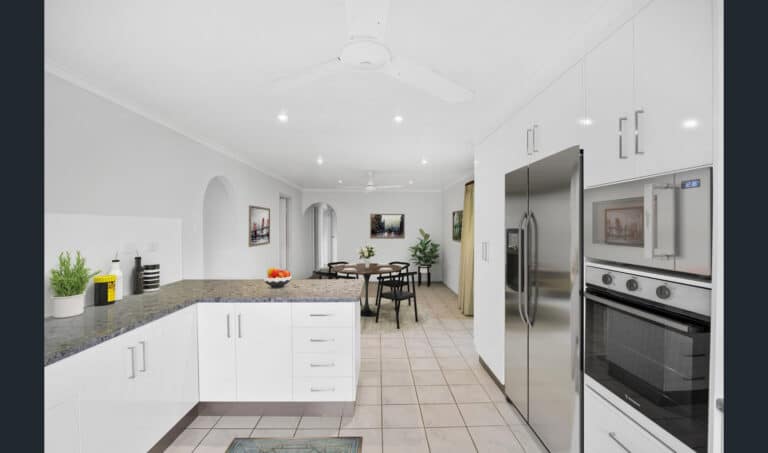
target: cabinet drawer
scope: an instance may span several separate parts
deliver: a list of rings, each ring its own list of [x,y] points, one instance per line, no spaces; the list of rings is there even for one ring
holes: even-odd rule
[[[338,328],[336,327],[320,328],[312,327],[298,327],[293,329],[293,350],[297,353],[324,353],[347,352],[351,354],[354,340],[352,333],[352,329],[345,327]]]
[[[590,388],[585,386],[584,410],[585,414],[584,431],[584,450],[593,453],[626,453],[626,451],[639,452],[652,452],[669,453],[674,451],[662,443],[616,408],[597,394]]]
[[[356,397],[356,390],[353,377],[347,377],[323,378],[321,377],[305,378],[298,377],[294,379],[294,401],[355,401]]]
[[[357,314],[357,304],[349,303],[294,303],[292,306],[292,320],[293,326],[308,327],[350,327],[354,325],[354,320],[353,316]]]
[[[306,353],[298,353],[294,355],[294,364],[293,368],[294,376],[300,377],[329,376],[353,376],[353,362],[351,353],[332,353],[328,354]]]

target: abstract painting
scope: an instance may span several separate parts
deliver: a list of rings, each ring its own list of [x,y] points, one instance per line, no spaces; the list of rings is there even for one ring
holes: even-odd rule
[[[370,237],[378,239],[401,239],[405,237],[404,214],[370,214]]]

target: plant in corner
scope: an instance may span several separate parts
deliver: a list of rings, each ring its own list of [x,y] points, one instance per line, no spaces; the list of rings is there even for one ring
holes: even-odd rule
[[[410,247],[412,261],[421,266],[430,266],[437,262],[439,258],[439,245],[430,239],[430,235],[420,228],[419,231],[421,238],[417,244]]]
[[[78,250],[73,264],[71,255],[69,251],[60,253],[58,260],[58,267],[51,270],[50,284],[53,292],[52,304],[54,317],[59,318],[74,316],[83,313],[85,302],[85,291],[88,281],[100,271],[92,272],[86,265],[85,260]]]

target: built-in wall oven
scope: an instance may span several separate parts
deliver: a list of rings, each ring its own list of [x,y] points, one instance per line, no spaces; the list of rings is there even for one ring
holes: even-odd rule
[[[584,367],[589,382],[595,382],[655,425],[654,429],[662,429],[696,452],[707,452],[707,412],[709,385],[710,311],[710,290],[703,284],[698,286],[684,283],[682,279],[665,277],[629,270],[625,272],[609,267],[597,267],[588,264],[586,268]]]
[[[588,189],[584,193],[584,254],[589,260],[625,264],[688,274],[705,279],[711,276],[711,167],[693,170]]]

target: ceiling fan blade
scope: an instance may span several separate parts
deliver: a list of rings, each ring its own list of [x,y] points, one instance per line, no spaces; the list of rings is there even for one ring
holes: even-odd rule
[[[406,84],[413,86],[447,102],[452,103],[464,102],[472,99],[474,95],[473,92],[436,73],[427,67],[415,64],[401,58],[393,58],[390,64],[384,68],[384,72]]]
[[[292,74],[286,75],[272,81],[270,88],[278,92],[285,92],[307,84],[313,81],[336,73],[342,70],[343,66],[338,57],[333,59],[304,69],[297,71]]]
[[[379,185],[375,187],[377,190],[384,189],[392,189],[401,188],[404,186],[400,185]]]
[[[367,38],[380,39],[385,31],[386,23],[389,10],[389,0],[346,0],[346,9],[348,34],[350,39],[365,37]]]

